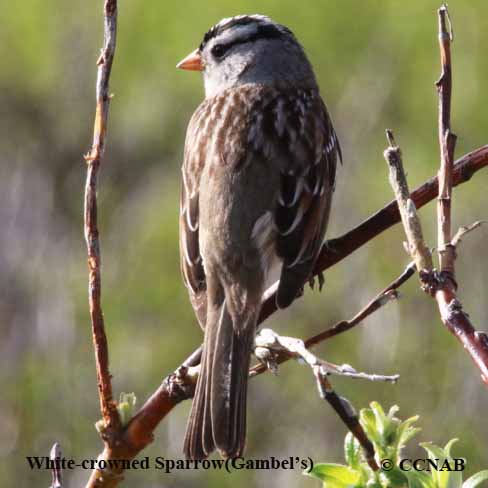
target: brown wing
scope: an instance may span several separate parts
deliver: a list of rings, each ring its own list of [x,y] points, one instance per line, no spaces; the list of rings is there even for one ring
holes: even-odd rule
[[[180,198],[180,231],[179,235],[180,255],[180,265],[184,283],[188,290],[191,303],[201,327],[205,327],[207,302],[206,293],[206,283],[204,269],[199,247],[199,192],[200,180],[205,161],[205,148],[201,143],[202,127],[208,120],[210,108],[206,99],[195,112],[189,124],[185,144],[184,161],[182,167],[182,178]],[[202,148],[197,152],[195,148]]]
[[[288,306],[294,299],[298,292],[310,275],[323,242],[328,220],[335,181],[337,158],[341,158],[340,145],[325,106],[317,90],[285,90],[274,94],[263,105],[262,115],[254,134],[260,134],[263,140],[272,141],[272,147],[267,149],[280,161],[280,187],[275,212],[275,224],[278,232],[276,244],[276,253],[283,259],[283,264],[277,296],[277,305],[281,308]]]

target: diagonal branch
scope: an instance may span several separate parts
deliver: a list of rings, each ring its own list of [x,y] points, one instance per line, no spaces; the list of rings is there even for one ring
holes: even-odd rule
[[[400,221],[400,217],[397,202],[394,200],[375,213],[356,227],[339,237],[328,241],[321,251],[314,271],[315,275],[328,269]],[[488,165],[488,144],[465,155],[456,161],[453,168],[452,177],[453,187],[469,180],[473,174]],[[433,177],[412,192],[410,197],[418,210],[436,197],[438,192],[438,177]],[[260,322],[262,322],[276,311],[275,294],[267,296],[261,312]]]
[[[398,288],[408,280],[414,274],[416,269],[414,264],[410,263],[400,276],[379,293],[363,308],[351,319],[341,321],[325,330],[309,338],[304,341],[305,347],[310,348],[341,333],[345,332],[360,324],[365,319],[390,301],[398,298]],[[264,364],[258,364],[249,370],[251,377],[264,373],[267,369]],[[278,365],[290,359],[288,355],[279,355],[275,360]]]

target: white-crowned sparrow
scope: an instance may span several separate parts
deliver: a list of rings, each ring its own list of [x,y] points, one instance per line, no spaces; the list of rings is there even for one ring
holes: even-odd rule
[[[321,98],[312,68],[302,48],[290,30],[262,15],[244,15],[222,20],[206,33],[200,47],[178,64],[178,68],[202,71],[206,96],[189,123],[185,145],[181,194],[180,245],[182,273],[198,320],[205,332],[201,366],[184,445],[185,454],[192,459],[206,458],[215,448],[225,457],[241,456],[245,445],[247,379],[253,341],[263,293],[274,278],[280,277],[276,304],[282,309],[290,304],[309,277],[324,239],[330,208],[340,147],[325,105]]]

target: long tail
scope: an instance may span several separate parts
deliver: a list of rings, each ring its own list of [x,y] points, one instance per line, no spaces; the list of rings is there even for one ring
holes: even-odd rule
[[[188,423],[184,445],[184,453],[188,459],[204,459],[217,448],[224,458],[241,456],[245,445],[246,429],[246,406],[248,374],[255,330],[256,316],[235,328],[224,301],[219,308],[209,311],[205,334],[200,373],[198,379],[191,412]]]

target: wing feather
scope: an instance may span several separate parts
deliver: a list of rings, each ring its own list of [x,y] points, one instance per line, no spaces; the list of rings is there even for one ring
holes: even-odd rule
[[[188,126],[185,148],[184,160],[182,168],[182,180],[180,196],[180,263],[183,280],[188,291],[193,308],[202,329],[205,325],[207,300],[206,295],[206,282],[204,269],[199,246],[199,192],[200,180],[205,162],[205,150],[201,143],[202,131],[210,116],[210,106],[206,99],[195,112]],[[192,151],[191,147],[200,147],[201,151]]]
[[[276,250],[279,256],[284,261],[277,296],[277,303],[280,308],[288,306],[295,298],[312,271],[323,242],[327,225],[335,182],[337,158],[341,156],[339,143],[326,108],[318,93],[309,93],[301,91],[298,95],[299,102],[294,102],[298,110],[290,110],[292,103],[280,105],[284,110],[289,109],[288,113],[280,118],[286,120],[285,126],[291,127],[293,137],[287,137],[290,142],[288,157],[284,159],[281,171],[281,184],[275,214],[275,221],[278,233]],[[292,139],[298,132],[303,136]],[[292,122],[298,120],[298,127]],[[283,138],[288,136],[285,130]],[[306,130],[299,130],[302,125]]]

